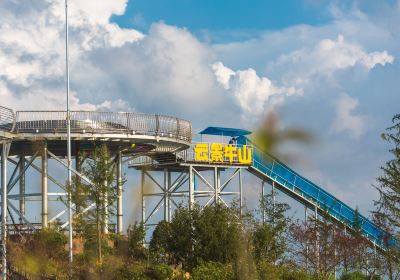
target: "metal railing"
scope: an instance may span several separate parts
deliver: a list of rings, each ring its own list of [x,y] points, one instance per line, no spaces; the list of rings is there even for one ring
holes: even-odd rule
[[[159,155],[166,154],[170,154],[174,156],[169,158],[172,161],[160,163],[163,164],[186,163],[203,164],[208,165],[241,166],[249,166],[253,164],[253,161],[246,163],[241,163],[236,155],[231,161],[221,150],[222,156],[222,161],[213,161],[211,156],[212,152],[211,147],[212,143],[191,143],[189,148],[184,150],[176,151],[171,151],[166,148],[154,150],[154,157],[152,153],[134,158],[128,162],[129,167],[144,166],[156,166],[161,164],[154,158],[156,158],[155,154]],[[196,155],[195,148],[197,144],[206,144],[208,148],[206,153],[208,160],[197,160]],[[252,160],[254,155],[253,149],[253,145],[246,145],[246,148],[250,150]],[[235,149],[243,148],[243,145],[232,145]],[[218,143],[224,146],[226,144]],[[238,151],[236,149],[236,154]]]
[[[167,137],[190,142],[192,137],[192,130],[191,123],[185,120],[169,116],[137,113],[125,113],[86,111],[71,111],[71,132],[76,133],[120,133]],[[0,107],[0,129],[18,133],[66,133],[66,111],[18,111],[15,116],[13,111],[4,107]]]
[[[267,176],[290,192],[298,194],[308,201],[312,201],[319,209],[322,213],[326,212],[327,213],[341,222],[351,229],[353,229],[355,220],[357,215],[360,220],[363,233],[369,240],[379,246],[383,246],[383,236],[385,232],[371,221],[320,187],[303,177],[269,154],[255,147],[254,148],[254,159],[252,167],[263,174]],[[251,141],[243,137],[238,141],[243,144],[253,143]]]
[[[14,128],[15,124],[15,117],[14,113],[11,109],[1,106],[0,107],[0,130],[11,132]]]

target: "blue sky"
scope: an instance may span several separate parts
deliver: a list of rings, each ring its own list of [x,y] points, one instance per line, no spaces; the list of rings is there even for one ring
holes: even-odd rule
[[[259,0],[255,1],[235,0],[228,1],[214,0],[197,1],[181,0],[170,1],[166,0],[138,0],[134,1],[129,1],[125,14],[121,16],[115,16],[111,19],[123,27],[131,27],[146,31],[152,22],[163,21],[168,24],[185,27],[194,32],[199,32],[203,30],[214,31],[262,30],[271,30],[283,28],[297,24],[320,24],[332,19],[324,4],[311,1],[297,1],[293,0],[283,1],[263,1]]]
[[[317,143],[311,146],[288,145],[283,150],[295,153],[298,159],[292,163],[297,170],[353,207],[359,206],[364,214],[372,209],[377,193],[372,186],[380,172],[379,168],[389,157],[389,146],[380,139],[380,133],[391,124],[391,117],[399,111],[400,98],[398,78],[400,74],[400,1],[330,1],[326,0],[284,1],[256,1],[120,0],[86,1],[70,0],[71,91],[75,110],[135,111],[173,115],[192,121],[194,130],[198,131],[210,125],[253,129],[267,113],[275,112],[280,116],[280,128],[299,127],[309,130],[315,137]],[[0,2],[0,91],[1,105],[19,109],[44,109],[51,110],[64,108],[64,73],[63,8],[62,1],[34,0],[28,4],[11,1]],[[247,182],[248,200],[257,199],[259,180],[250,177]],[[137,194],[137,188],[127,188],[127,200]],[[127,170],[129,178],[136,183],[137,177]]]

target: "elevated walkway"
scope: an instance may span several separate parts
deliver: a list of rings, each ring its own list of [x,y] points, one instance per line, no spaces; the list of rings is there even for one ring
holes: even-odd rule
[[[355,230],[355,220],[360,221],[362,233],[372,245],[376,246],[383,250],[387,245],[384,240],[389,240],[389,245],[395,242],[387,233],[369,219],[359,213],[357,218],[357,212],[352,208],[325,190],[299,174],[283,163],[269,154],[256,147],[246,135],[252,133],[244,130],[226,128],[210,127],[201,132],[201,134],[208,134],[216,136],[225,136],[234,137],[237,142],[233,145],[238,149],[245,145],[252,150],[252,161],[249,163],[241,163],[236,160],[232,161],[223,160],[223,162],[199,161],[195,154],[195,143],[193,143],[189,149],[175,153],[169,153],[149,155],[132,160],[130,166],[140,169],[149,167],[153,170],[177,170],[187,168],[187,166],[212,170],[213,168],[234,167],[246,168],[251,173],[266,182],[272,183],[281,191],[292,198],[311,209],[318,212],[319,215],[329,217],[337,223],[342,225],[351,232]],[[207,150],[211,156],[211,145],[209,142]]]

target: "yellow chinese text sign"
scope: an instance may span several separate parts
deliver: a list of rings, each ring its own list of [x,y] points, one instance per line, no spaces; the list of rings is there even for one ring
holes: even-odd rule
[[[252,147],[245,145],[241,146],[237,146],[230,144],[225,145],[220,143],[197,143],[194,147],[194,157],[195,161],[203,162],[218,163],[227,163],[232,164],[234,163],[247,165],[252,163],[253,157],[253,152]]]

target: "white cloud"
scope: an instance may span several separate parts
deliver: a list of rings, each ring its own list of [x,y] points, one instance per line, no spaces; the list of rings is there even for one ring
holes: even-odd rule
[[[113,14],[121,15],[125,11],[127,0],[89,1],[70,0],[70,49],[71,85],[75,98],[74,108],[85,108],[109,110],[116,106],[115,110],[134,108],[141,111],[166,113],[201,121],[223,119],[234,121],[241,119],[255,119],[266,111],[282,103],[289,94],[302,93],[306,85],[312,83],[314,76],[331,75],[337,70],[360,66],[370,70],[378,64],[393,63],[394,57],[386,51],[367,52],[359,44],[345,40],[341,35],[335,40],[321,38],[309,40],[311,27],[295,27],[291,37],[297,33],[307,44],[298,45],[285,43],[286,30],[281,34],[275,33],[268,41],[297,46],[290,52],[280,46],[265,49],[267,42],[263,41],[255,47],[265,53],[278,54],[272,59],[259,59],[258,52],[247,49],[234,57],[255,56],[257,60],[274,69],[279,76],[267,74],[255,67],[242,66],[229,68],[224,65],[221,53],[214,47],[200,41],[187,30],[162,23],[154,23],[146,35],[132,29],[124,29],[109,21]],[[65,67],[64,62],[64,10],[63,1],[35,1],[28,5],[16,2],[1,3],[2,15],[0,22],[0,95],[5,96],[1,103],[15,108],[63,108]],[[232,44],[226,44],[225,49],[232,49]],[[255,42],[243,43],[247,47]],[[29,99],[33,102],[22,104]]]
[[[225,66],[220,61],[212,65],[212,66],[218,81],[229,94],[232,94],[237,104],[242,109],[246,116],[259,116],[264,113],[266,107],[272,108],[276,103],[278,99],[272,101],[271,97],[279,95],[288,95],[296,93],[296,91],[292,86],[291,88],[277,87],[271,80],[266,77],[262,77],[258,76],[255,70],[250,68],[246,70],[233,71],[233,70]]]
[[[2,97],[2,104],[16,108],[25,108],[29,105],[30,109],[41,108],[63,108],[62,102],[65,94],[64,86],[65,69],[64,54],[65,50],[64,31],[64,1],[33,1],[28,4],[20,2],[6,1],[0,4],[2,15],[0,22],[0,93]],[[84,60],[89,51],[101,48],[117,47],[127,43],[137,41],[143,38],[142,34],[134,30],[121,29],[116,25],[108,22],[111,15],[123,13],[126,5],[126,0],[110,1],[79,1],[74,0],[69,1],[70,11],[70,60],[72,68]],[[74,108],[97,108],[95,104],[80,102],[75,93]],[[105,99],[111,96],[104,96]]]
[[[361,59],[360,63],[364,65],[369,69],[371,69],[377,65],[377,64],[384,65],[388,63],[391,64],[394,62],[394,58],[391,54],[390,56],[387,51],[382,51],[384,52],[372,52],[365,55]]]
[[[273,65],[275,67],[288,69],[284,75],[284,79],[287,83],[291,83],[298,86],[305,86],[317,77],[325,77],[330,78],[337,71],[355,67],[358,65],[364,66],[367,72],[379,64],[384,65],[393,63],[394,57],[386,51],[379,52],[377,51],[369,53],[364,50],[359,44],[346,41],[343,35],[339,34],[337,40],[327,39],[322,39],[314,46],[297,50],[287,54],[281,55]]]
[[[358,100],[349,96],[346,94],[342,94],[335,103],[335,108],[336,114],[335,119],[332,125],[332,130],[335,132],[346,132],[353,138],[358,139],[365,133],[366,129],[366,117],[362,115],[356,115],[354,111],[358,108],[359,104]]]

